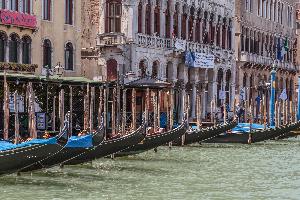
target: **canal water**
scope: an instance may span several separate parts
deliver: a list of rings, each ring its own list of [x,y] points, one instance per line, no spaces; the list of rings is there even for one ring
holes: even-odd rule
[[[146,200],[185,199],[190,200],[197,199],[256,199],[300,199],[300,140],[294,139],[290,140],[248,145],[220,145],[212,144],[196,145],[189,147],[175,147],[170,150],[166,147],[159,147],[157,154],[152,151],[128,158],[108,159],[102,159],[80,166],[67,167],[63,169],[55,168],[30,174],[24,174],[20,176],[12,175],[0,178],[0,199],[6,200],[11,199],[23,200],[32,199],[51,199],[55,200],[64,199],[87,199],[94,200],[99,199],[126,200],[137,199]]]

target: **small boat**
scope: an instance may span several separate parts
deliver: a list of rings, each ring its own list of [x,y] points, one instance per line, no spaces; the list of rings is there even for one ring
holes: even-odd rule
[[[5,140],[0,141],[0,175],[10,174],[13,173],[18,172],[27,167],[58,152],[63,148],[66,143],[66,138],[69,125],[69,121],[67,119],[64,123],[64,127],[58,136],[47,139],[34,139],[18,144],[14,144],[8,141],[3,141]]]
[[[160,133],[148,135],[146,135],[145,139],[140,143],[130,147],[116,154],[116,157],[120,157],[125,156],[137,154],[147,151],[166,144],[182,136],[187,130],[187,120],[185,120],[176,128],[171,130],[164,133]]]
[[[260,128],[255,131],[249,130],[251,131],[243,132],[235,132],[222,134],[212,139],[205,141],[208,143],[238,143],[247,144],[265,141],[270,140],[285,134],[285,133],[298,129],[300,126],[300,120],[299,122],[288,124],[290,125],[285,125],[278,127],[269,127],[266,129],[260,129]]]
[[[58,165],[63,162],[77,156],[94,148],[102,143],[104,139],[104,131],[103,120],[102,123],[100,127],[93,133],[83,136],[73,136],[68,139],[68,141],[64,147],[58,152],[44,159],[29,166],[22,170],[22,172],[25,172],[37,170],[45,168],[48,168],[53,166]]]
[[[87,162],[107,156],[116,153],[134,145],[135,145],[140,142],[145,138],[146,128],[146,126],[144,122],[137,130],[127,135],[116,137],[110,138],[112,139],[105,140],[97,146],[79,155],[72,158],[61,163],[61,165],[74,165],[81,164]]]
[[[223,124],[219,124],[216,126],[209,127],[205,128],[202,128],[198,130],[190,130],[185,133],[185,136],[183,141],[182,142],[182,138],[178,138],[178,139],[174,141],[174,145],[178,145],[179,146],[183,144],[186,145],[199,142],[200,143],[218,136],[219,135],[235,127],[238,124],[234,121],[232,122]]]

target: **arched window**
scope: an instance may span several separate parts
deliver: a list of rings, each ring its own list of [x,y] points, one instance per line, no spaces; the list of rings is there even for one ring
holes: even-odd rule
[[[44,39],[43,48],[43,67],[46,67],[51,68],[52,66],[52,45],[50,41],[51,40],[46,39],[45,41]]]
[[[0,35],[0,62],[5,62],[5,49],[7,42],[7,38],[5,34],[1,32]]]
[[[223,19],[222,32],[222,48],[225,49],[226,47],[226,37],[227,39],[226,34],[227,36],[226,27],[226,18]]]
[[[109,81],[113,81],[117,80],[117,70],[118,64],[116,60],[114,59],[109,59],[107,62],[107,80]]]
[[[73,16],[74,4],[74,0],[65,0],[65,23],[68,24],[72,25],[73,23]]]
[[[171,34],[170,21],[170,12],[168,6],[165,12],[165,18],[166,22],[165,24],[166,38],[171,38]]]
[[[182,39],[187,39],[186,36],[186,26],[187,18],[187,14],[183,14],[182,17],[182,23],[181,27],[182,31],[181,29],[181,35]]]
[[[210,44],[212,44],[216,41],[214,41],[215,33],[215,26],[213,25],[214,15],[212,14],[210,18],[209,27],[209,33],[210,31],[209,35],[210,39]]]
[[[147,35],[151,35],[151,7],[150,0],[146,6],[145,22],[145,27],[146,33]]]
[[[12,62],[17,63],[18,61],[18,52],[19,42],[19,38],[17,34],[13,33],[10,37],[9,46],[9,62]]]
[[[71,44],[70,42],[66,44],[65,51],[65,70],[73,70],[74,68],[74,64],[73,59],[74,55],[74,51],[72,43]]]
[[[178,27],[178,16],[177,5],[175,11],[173,18],[174,19],[173,28],[173,33],[170,33],[175,37],[177,37],[179,32]]]
[[[220,94],[219,93],[220,90],[222,90],[223,76],[223,70],[221,69],[219,69],[217,75],[217,106],[221,106],[221,101],[219,97]]]
[[[159,63],[160,62],[156,61],[154,63],[153,61],[152,72],[152,76],[153,78],[157,78],[158,77]]]
[[[230,89],[231,76],[231,72],[232,71],[228,70],[226,72],[226,86],[225,90],[227,94],[226,95],[226,101],[229,105],[230,101],[230,96],[231,92],[230,94],[231,88]]]
[[[245,51],[245,44],[244,46],[245,43],[244,42],[245,38],[244,33],[245,35],[244,30],[244,29],[242,26],[241,37],[241,42],[240,40],[241,47],[241,51]]]
[[[30,64],[31,62],[31,38],[28,36],[26,36],[22,38],[22,60],[23,64]]]
[[[207,20],[208,16],[207,16],[208,14],[205,10],[204,15],[204,19],[202,24],[202,28],[203,34],[202,32],[203,36],[202,34],[203,43],[206,44],[208,43],[208,37],[207,24],[208,18]]]
[[[138,33],[142,33],[142,3],[140,2],[138,6]]]
[[[147,65],[145,60],[141,60],[143,61],[140,61],[139,65],[140,75],[141,77],[145,77],[147,72]]]

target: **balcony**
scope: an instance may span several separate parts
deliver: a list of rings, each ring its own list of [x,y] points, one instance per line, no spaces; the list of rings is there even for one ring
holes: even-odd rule
[[[151,48],[169,50],[173,50],[174,48],[175,40],[173,39],[157,37],[158,36],[151,36],[139,33],[136,37],[136,42],[139,46],[147,48]],[[233,50],[222,49],[222,48],[212,45],[203,44],[195,42],[187,42],[186,44],[186,48],[194,52],[199,52],[203,53],[212,54],[216,56],[221,56],[224,58],[228,58],[234,54]]]
[[[36,16],[28,14],[22,13],[16,11],[12,11],[3,9],[0,9],[0,20],[1,24],[6,25],[19,27],[24,28],[32,29],[36,29],[37,25],[37,20]]]
[[[241,52],[240,62],[247,62],[264,65],[268,66],[272,66],[270,65],[274,64],[274,59],[270,57],[264,56],[259,55],[246,52]],[[278,68],[294,70],[295,68],[296,67],[292,64],[294,63],[283,62],[280,62],[276,63],[276,65]]]
[[[126,44],[125,34],[121,33],[106,33],[104,34],[98,34],[97,41],[97,46],[102,47],[123,45]]]
[[[34,74],[36,69],[38,68],[38,65],[34,64],[28,64],[12,63],[0,62],[0,71],[4,71],[6,68],[6,71],[10,72],[19,73]]]

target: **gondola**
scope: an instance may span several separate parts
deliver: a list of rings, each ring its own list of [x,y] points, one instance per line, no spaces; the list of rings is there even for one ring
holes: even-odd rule
[[[93,133],[89,134],[85,136],[73,136],[68,139],[68,141],[64,147],[60,151],[53,155],[47,158],[35,163],[34,164],[29,166],[22,170],[22,172],[34,171],[35,170],[52,167],[81,154],[88,151],[93,148],[99,145],[103,142],[104,138],[104,129],[103,122],[102,120],[101,126]]]
[[[115,137],[107,140],[104,140],[102,143],[95,147],[77,156],[65,161],[60,164],[62,165],[75,165],[80,164],[91,161],[95,159],[101,158],[118,152],[134,145],[135,145],[140,142],[145,138],[146,128],[146,124],[142,122],[142,125],[135,131],[127,135],[119,137]]]
[[[69,125],[69,121],[67,116],[67,120],[64,123],[64,127],[58,136],[47,139],[35,139],[25,142],[16,145],[8,141],[3,141],[5,140],[0,141],[0,175],[10,174],[13,173],[18,172],[23,169],[29,166],[58,152],[63,148],[66,143],[66,138]]]
[[[185,135],[183,142],[181,138],[176,139],[173,144],[174,145],[179,146],[183,144],[186,145],[194,143],[200,142],[200,143],[213,138],[235,127],[237,124],[234,120],[233,122],[222,124],[220,124],[216,126],[205,128],[203,128],[199,130],[191,130],[186,132]]]
[[[114,156],[119,157],[131,155],[138,154],[155,148],[166,144],[182,136],[187,130],[187,120],[184,120],[178,127],[174,129],[164,133],[158,134],[146,135],[145,139],[140,143],[130,147],[120,152],[119,152]]]
[[[269,128],[262,130],[252,131],[244,133],[228,133],[221,135],[218,136],[212,139],[205,141],[208,143],[239,143],[246,144],[260,142],[268,140],[273,139],[282,135],[283,135],[288,132],[298,129],[300,126],[300,122],[295,122],[297,123],[292,123],[288,125],[284,125],[279,127]]]

